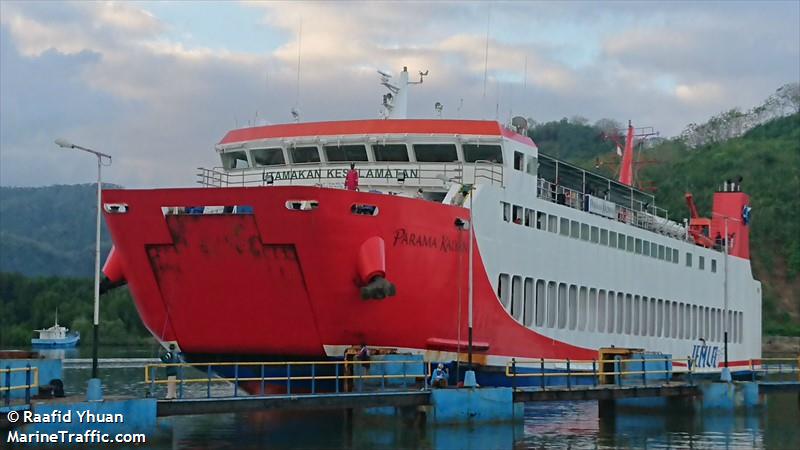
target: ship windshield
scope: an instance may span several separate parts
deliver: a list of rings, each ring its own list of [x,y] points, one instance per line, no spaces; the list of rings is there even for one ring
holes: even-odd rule
[[[372,147],[376,161],[394,161],[405,162],[409,161],[408,151],[405,144],[387,144],[385,145],[372,145]]]
[[[221,155],[223,167],[228,170],[233,169],[245,169],[250,167],[246,152],[242,151],[237,151],[233,152],[224,153]]]
[[[463,144],[462,148],[464,152],[464,156],[465,162],[472,163],[479,161],[487,161],[499,163],[503,162],[501,146],[497,145],[464,144]]]
[[[255,149],[251,151],[251,156],[256,167],[257,166],[264,166],[281,165],[285,164],[283,153],[281,148],[267,148],[265,149]]]
[[[362,161],[368,161],[366,149],[365,145],[338,145],[336,146],[324,146],[324,150],[328,161],[333,162]]]
[[[458,158],[455,144],[415,144],[413,146],[417,161],[420,162],[453,162],[458,161]]]
[[[313,163],[320,162],[320,156],[317,147],[313,146],[306,146],[304,147],[298,147],[290,148],[289,151],[290,156],[293,163]]]

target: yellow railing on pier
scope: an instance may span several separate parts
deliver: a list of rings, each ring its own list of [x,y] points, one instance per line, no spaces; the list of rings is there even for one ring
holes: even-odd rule
[[[34,366],[32,367],[2,368],[0,368],[0,392],[4,392],[16,390],[31,389],[38,387],[39,383],[39,368]],[[16,384],[14,385],[10,384],[11,375],[18,372],[30,373],[31,377],[26,380],[30,384]]]

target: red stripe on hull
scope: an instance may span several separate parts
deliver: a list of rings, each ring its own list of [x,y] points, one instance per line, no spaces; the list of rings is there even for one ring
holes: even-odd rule
[[[467,339],[467,234],[454,226],[455,218],[468,219],[469,210],[427,201],[394,196],[309,187],[242,188],[104,191],[104,201],[129,204],[126,214],[105,214],[108,224],[144,325],[160,340],[177,340],[185,353],[255,354],[325,357],[323,344],[418,348],[426,348],[430,338],[458,341],[458,313],[461,300],[460,340]],[[498,301],[482,263],[476,243],[475,252],[474,340],[488,345],[487,354],[524,357],[592,359],[597,351],[564,344],[525,328],[510,317]],[[381,300],[361,300],[357,256],[363,242],[377,235],[386,242],[386,278],[397,286],[397,295]],[[160,207],[180,205],[251,205],[255,213],[251,215],[190,215],[164,216]],[[284,204],[287,200],[312,199],[320,203],[313,211],[289,211]],[[350,213],[353,203],[377,205],[379,213],[376,217]]]

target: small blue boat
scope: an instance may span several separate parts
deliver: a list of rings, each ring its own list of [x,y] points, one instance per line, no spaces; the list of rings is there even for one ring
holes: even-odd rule
[[[39,337],[30,339],[32,346],[36,348],[72,348],[78,345],[80,338],[80,333],[76,331],[69,331],[67,327],[60,326],[57,321],[57,310],[54,326],[44,329],[34,330],[39,333]]]

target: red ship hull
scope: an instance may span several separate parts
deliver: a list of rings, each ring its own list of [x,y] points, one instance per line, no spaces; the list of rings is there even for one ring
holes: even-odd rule
[[[253,356],[327,358],[325,346],[367,345],[435,352],[466,352],[468,288],[468,232],[456,226],[457,219],[469,221],[469,209],[395,196],[310,187],[137,190],[108,190],[103,193],[104,204],[127,204],[127,213],[105,213],[120,265],[144,324],[157,339],[178,342],[183,354],[255,357]],[[498,300],[480,258],[480,249],[474,244],[474,338],[480,363],[483,356],[592,359],[597,350],[579,348],[552,340],[522,326],[510,317]],[[363,300],[360,295],[359,250],[365,241],[378,236],[385,244],[385,275],[396,287],[397,295],[378,300]],[[190,205],[251,205],[253,214],[164,214],[161,208]],[[287,210],[287,200],[316,200],[320,205],[311,211]],[[368,204],[379,208],[376,216],[351,213],[353,204]]]

